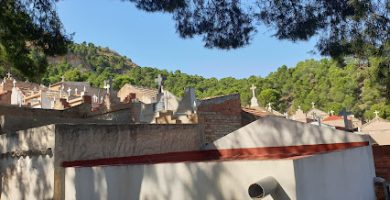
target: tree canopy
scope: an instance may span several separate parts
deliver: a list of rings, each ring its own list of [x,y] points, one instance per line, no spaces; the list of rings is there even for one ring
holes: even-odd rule
[[[348,55],[356,55],[363,56],[368,53],[382,53],[389,42],[390,28],[390,0],[261,0],[251,1],[229,0],[133,0],[126,0],[136,4],[137,8],[150,12],[165,12],[172,13],[178,33],[185,38],[197,35],[202,36],[205,46],[226,49],[242,47],[249,44],[259,25],[265,25],[274,31],[274,36],[280,39],[285,39],[293,41],[306,40],[316,35],[320,38],[317,44],[319,52],[323,55],[328,55],[338,59]]]
[[[55,1],[51,0],[0,0],[0,66],[5,70],[9,70],[13,68],[17,70],[15,73],[21,73],[33,80],[40,75],[44,73],[47,65],[46,60],[46,56],[50,56],[58,54],[62,54],[67,52],[67,45],[71,39],[65,33],[54,6]]]
[[[360,67],[359,60],[352,58],[346,60],[346,66],[341,69],[333,59],[312,60],[301,61],[294,67],[281,66],[274,72],[265,77],[253,76],[247,78],[239,79],[228,77],[220,79],[212,78],[206,78],[196,75],[189,75],[178,70],[173,72],[149,67],[138,67],[127,58],[115,53],[110,53],[110,50],[90,44],[83,43],[81,44],[73,44],[69,47],[71,55],[63,57],[57,57],[55,61],[49,59],[49,67],[42,80],[46,85],[60,81],[63,74],[68,81],[86,81],[95,86],[102,87],[104,81],[112,77],[114,89],[119,89],[126,83],[153,88],[157,88],[155,78],[160,74],[165,78],[164,87],[179,97],[183,95],[185,86],[195,88],[197,97],[202,98],[235,93],[240,93],[242,106],[248,105],[252,96],[250,88],[253,83],[257,87],[256,96],[260,105],[266,107],[269,102],[276,111],[293,113],[300,105],[303,110],[308,111],[311,107],[312,102],[316,102],[316,107],[327,112],[332,110],[338,113],[344,108],[358,116],[367,119],[371,119],[375,116],[374,111],[379,109],[381,117],[390,119],[390,102],[386,97],[386,87],[372,78],[376,76],[380,61],[373,58],[371,67]]]
[[[390,0],[257,0],[253,1],[227,0],[121,0],[134,3],[137,8],[149,12],[163,12],[171,14],[176,23],[176,30],[181,37],[188,38],[199,36],[203,38],[204,46],[209,48],[232,49],[249,45],[259,26],[264,25],[273,31],[275,38],[292,41],[307,40],[312,37],[318,38],[317,49],[320,54],[331,57],[343,65],[347,64],[344,59],[350,57],[359,59],[358,67],[376,66],[372,78],[388,88],[386,95],[390,100]],[[17,69],[16,73],[20,73],[32,80],[39,80],[39,75],[43,74],[47,67],[46,57],[66,53],[70,42],[71,38],[64,30],[57,14],[55,7],[57,0],[0,0],[0,72],[12,68]],[[79,73],[75,71],[67,75],[74,75],[79,79],[83,79]],[[105,66],[99,66],[101,70]],[[117,68],[121,67],[120,63]]]

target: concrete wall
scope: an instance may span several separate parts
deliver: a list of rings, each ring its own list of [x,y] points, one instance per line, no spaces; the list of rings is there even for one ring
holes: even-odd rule
[[[55,148],[54,143],[54,125],[31,129],[25,131],[21,131],[16,134],[10,134],[0,135],[0,149],[1,157],[0,161],[1,185],[0,198],[10,200],[24,200],[29,199],[33,200],[52,199],[54,190],[54,160],[53,153]]]
[[[66,180],[65,191],[67,200],[81,199],[102,200],[108,199],[112,200],[131,199],[207,199],[249,199],[248,190],[249,185],[267,176],[273,176],[278,180],[281,186],[273,197],[263,198],[267,200],[276,199],[280,200],[295,199],[295,181],[292,160],[270,160],[266,161],[241,161],[207,162],[171,163],[164,164],[144,165],[112,166],[85,168],[66,168]]]
[[[135,122],[135,120],[132,114],[132,108],[130,108],[126,109],[119,110],[112,112],[108,112],[101,114],[95,115],[92,117],[90,118],[101,120],[108,120],[114,122],[127,123],[131,123]]]
[[[251,123],[246,126],[239,129],[216,141],[212,144],[207,146],[208,149],[218,148],[222,149],[237,148],[266,147],[293,146],[317,144],[330,144],[337,143],[356,142],[369,141],[366,137],[357,134],[336,130],[335,129],[321,126],[312,125],[278,117],[267,116]]]
[[[2,179],[1,190],[1,199],[33,199],[63,199],[65,186],[65,173],[62,165],[63,161],[85,160],[159,153],[181,151],[199,150],[202,143],[202,133],[197,125],[107,125],[87,124],[81,125],[64,124],[60,125],[52,125],[20,131],[13,134],[6,134],[0,135],[0,171]]]
[[[197,125],[156,125],[152,124],[122,125],[74,125],[56,125],[56,146],[59,150],[54,153],[64,161],[81,160],[104,158],[127,156],[140,155],[169,152],[199,150],[202,143],[202,135],[201,131]]]
[[[0,198],[3,200],[48,200],[53,198],[54,186],[54,158],[47,155],[43,156],[32,156],[16,158],[1,159],[1,165],[6,165],[7,167],[5,171],[2,171],[1,178],[1,194]]]
[[[315,155],[300,159],[294,160],[294,164],[297,190],[297,199],[304,200],[323,200],[336,199],[371,200],[375,200],[374,184],[373,180],[375,176],[375,171],[373,163],[372,152],[370,146],[355,148],[341,151]]]

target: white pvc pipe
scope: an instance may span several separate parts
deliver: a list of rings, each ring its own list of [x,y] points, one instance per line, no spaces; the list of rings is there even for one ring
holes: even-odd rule
[[[259,199],[263,198],[272,193],[273,193],[278,186],[278,183],[275,178],[269,176],[262,179],[257,182],[250,185],[248,189],[248,193],[251,198],[254,199]]]

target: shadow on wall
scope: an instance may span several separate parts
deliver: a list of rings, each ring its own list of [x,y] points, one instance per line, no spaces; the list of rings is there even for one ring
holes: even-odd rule
[[[142,181],[144,174],[144,167],[140,164],[129,169],[129,166],[113,167],[96,167],[74,168],[66,168],[66,185],[65,194],[67,200],[85,199],[86,200],[103,200],[110,199],[114,200],[127,199],[140,199]]]
[[[253,122],[222,138],[217,140],[213,143],[208,144],[204,149],[214,149],[218,148],[222,149],[237,148],[266,147],[298,146],[295,153],[298,154],[308,151],[304,147],[300,148],[298,147],[303,145],[324,144],[344,143],[366,141],[362,136],[352,133],[332,129],[332,128],[318,126],[276,117],[268,116]],[[312,148],[319,148],[317,150],[325,151],[330,150],[328,146],[320,146]]]
[[[112,200],[123,199],[221,199],[233,200],[249,198],[247,191],[249,185],[241,179],[230,169],[224,167],[223,163],[219,162],[211,163],[206,162],[200,164],[189,163],[153,165],[110,166],[103,167],[83,168],[67,168],[68,183],[66,187],[72,187],[74,183],[75,191],[66,190],[66,200],[81,199],[99,200],[108,199]],[[283,200],[291,200],[283,189],[280,186],[275,192],[271,194],[274,199]]]
[[[53,167],[54,159],[51,149],[53,137],[48,133],[52,131],[50,126],[38,128],[37,130],[29,130],[18,132],[19,133],[1,135],[0,140],[0,146],[2,155],[0,167],[1,175],[1,199],[23,200],[38,199],[36,200],[47,199],[52,199],[54,187],[53,185],[54,165]]]
[[[34,157],[16,158],[3,159],[3,163],[7,162],[8,167],[3,172],[1,185],[2,189],[1,194],[1,199],[24,200],[38,200],[53,199],[53,167],[52,169],[53,162],[53,158],[48,156],[32,156]]]

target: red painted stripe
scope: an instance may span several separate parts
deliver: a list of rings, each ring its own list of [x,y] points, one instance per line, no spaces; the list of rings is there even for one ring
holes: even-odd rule
[[[135,156],[124,157],[108,158],[89,160],[66,161],[62,163],[62,167],[90,167],[97,166],[118,165],[141,164],[171,163],[178,162],[190,162],[209,161],[232,160],[252,160],[279,159],[288,158],[332,151],[341,150],[349,148],[360,147],[369,145],[369,142],[352,142],[350,143],[318,144],[312,145],[291,146],[277,147],[242,148],[238,149],[229,149],[209,150],[197,151],[175,152],[166,153]]]

